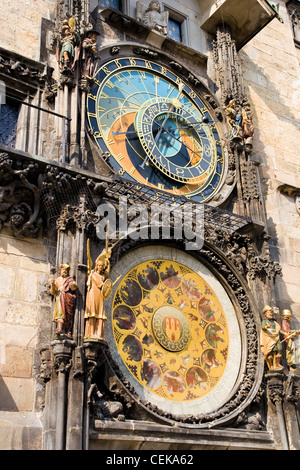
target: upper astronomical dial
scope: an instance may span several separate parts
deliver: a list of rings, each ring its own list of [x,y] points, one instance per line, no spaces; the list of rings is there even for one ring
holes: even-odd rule
[[[219,134],[212,117],[204,103],[191,87],[173,72],[152,61],[129,57],[112,60],[99,68],[94,77],[94,83],[88,96],[87,102],[89,122],[96,142],[115,171],[131,180],[178,195],[183,195],[199,202],[205,201],[211,198],[221,186],[224,170],[224,153]]]

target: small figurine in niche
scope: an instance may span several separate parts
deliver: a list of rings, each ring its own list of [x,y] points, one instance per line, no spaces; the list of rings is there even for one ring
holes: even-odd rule
[[[262,313],[267,317],[262,321],[261,328],[260,343],[261,349],[265,359],[267,365],[270,371],[276,371],[284,369],[280,363],[282,356],[282,345],[280,341],[280,333],[282,333],[279,323],[273,318],[273,308],[268,305],[266,305],[263,309]]]
[[[295,341],[295,336],[300,334],[300,330],[292,330],[290,325],[291,317],[291,311],[285,308],[282,312],[282,326],[281,328],[283,332],[284,338],[282,342],[285,344],[285,355],[288,366],[292,370],[296,368],[296,362],[297,364]]]
[[[138,0],[136,4],[136,20],[142,23],[149,28],[153,29],[166,36],[167,36],[168,32],[168,27],[169,11],[161,11],[160,1],[156,0],[152,0],[150,3],[148,8],[141,2]]]
[[[94,74],[94,71],[97,47],[96,42],[98,34],[97,32],[92,30],[88,32],[85,38],[83,39],[81,47],[81,74],[82,78],[92,78]]]
[[[242,140],[241,134],[242,130],[241,126],[242,120],[242,116],[238,109],[237,108],[237,104],[235,99],[231,99],[225,109],[225,112],[227,123],[229,127],[229,134],[230,140],[241,142]]]
[[[86,304],[84,319],[85,317],[85,328],[84,341],[98,341],[104,339],[104,327],[107,320],[105,309],[104,302],[110,295],[112,287],[112,282],[108,279],[110,272],[110,262],[111,250],[108,250],[108,245],[96,259],[94,269],[92,269],[92,262],[90,254],[89,239],[87,244],[88,260],[88,274]]]
[[[245,143],[249,150],[253,149],[252,148],[252,143],[254,132],[254,127],[252,121],[252,115],[251,111],[250,104],[248,101],[244,101],[242,105],[242,109],[241,113],[242,117],[242,126],[243,136]]]
[[[56,335],[65,335],[71,338],[72,334],[74,316],[76,296],[77,285],[73,277],[69,276],[70,270],[70,266],[67,262],[66,264],[60,264],[60,274],[55,280],[54,278],[50,280],[50,292],[55,298],[55,305],[53,319],[57,326],[56,331]]]
[[[61,35],[58,41],[58,45],[56,54],[60,69],[62,73],[66,73],[73,70],[76,62],[79,56],[79,35],[75,31],[75,27],[76,23],[74,18],[70,17],[69,20],[64,20],[61,31]]]

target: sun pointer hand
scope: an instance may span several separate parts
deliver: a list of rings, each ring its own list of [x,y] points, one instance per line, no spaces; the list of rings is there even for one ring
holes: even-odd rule
[[[169,110],[167,112],[163,122],[162,125],[159,124],[160,127],[158,132],[156,136],[155,137],[155,144],[157,144],[157,142],[161,134],[164,129],[164,126],[167,121],[169,117],[169,115],[172,111],[174,107],[174,104],[172,103]],[[139,166],[143,169],[149,158],[148,154],[143,163]]]
[[[163,123],[160,128],[160,130],[158,134],[160,135],[162,131],[166,132],[168,134],[173,138],[179,142],[182,143],[181,139],[176,137],[173,133],[169,132],[166,128],[163,127]],[[201,158],[201,154],[200,156],[199,153],[192,149],[186,144],[184,144],[184,146],[197,156]],[[155,119],[153,122],[159,125],[160,125]],[[155,142],[156,144],[157,142],[157,137],[156,135]],[[178,127],[177,128],[178,130]]]

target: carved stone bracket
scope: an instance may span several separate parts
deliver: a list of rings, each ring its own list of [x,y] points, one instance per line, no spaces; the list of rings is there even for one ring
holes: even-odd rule
[[[31,89],[33,88],[37,88],[39,85],[44,83],[47,76],[47,65],[27,59],[20,55],[4,49],[0,48],[0,74],[10,78],[11,79],[15,78],[21,80],[24,86]]]
[[[76,345],[75,341],[66,339],[62,340],[55,340],[51,342],[53,352],[54,362],[54,368],[56,372],[64,374],[68,373],[72,365],[72,356],[73,350]]]
[[[285,376],[283,372],[268,372],[265,376],[267,383],[267,389],[268,395],[271,401],[274,405],[277,403],[282,403],[283,400],[285,395],[284,390],[284,386]]]

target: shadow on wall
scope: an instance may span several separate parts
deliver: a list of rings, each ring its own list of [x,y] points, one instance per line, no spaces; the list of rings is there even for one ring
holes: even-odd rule
[[[18,411],[17,405],[12,397],[10,392],[1,375],[0,376],[0,412],[3,411]]]
[[[270,61],[270,65],[274,70],[274,76],[268,76],[264,70],[260,67],[244,52],[240,50],[240,55],[247,82],[246,90],[252,87],[255,92],[264,103],[265,108],[268,112],[273,113],[280,122],[287,123],[298,131],[299,129],[299,117],[296,112],[297,106],[297,102],[300,102],[300,78],[297,78],[295,71],[293,91],[291,87],[284,81],[284,74],[289,75],[288,64],[283,70],[282,65],[276,62],[276,57],[272,57]],[[261,149],[265,144],[259,140],[259,129],[257,128],[258,116],[253,105],[252,107],[253,120],[255,127],[255,133],[256,141],[261,142]],[[294,106],[294,110],[287,105],[283,98],[283,90],[285,95]],[[266,119],[266,125],[270,127],[270,132],[275,132],[274,123],[270,122]],[[276,70],[281,76],[281,80],[275,83]],[[295,61],[296,64],[296,56]]]
[[[299,315],[300,311],[293,311],[296,303],[295,299],[292,298],[288,292],[286,280],[283,277],[278,275],[275,279],[275,297],[277,300],[277,306],[280,310],[281,313],[283,309],[287,309],[291,310],[292,316],[292,322],[295,329],[300,329],[300,319],[297,321],[296,316],[300,318]],[[270,251],[271,257],[273,261],[277,261],[281,267],[285,263],[288,265],[293,265],[292,259],[288,259],[285,261],[287,255],[284,251],[288,251],[288,247],[280,245],[279,240],[278,242],[279,237],[276,229],[276,225],[270,216],[267,221],[268,226],[270,229],[270,233],[269,233],[271,237],[269,241]],[[295,284],[297,283],[297,279],[295,279]],[[297,264],[294,262],[295,266]]]

